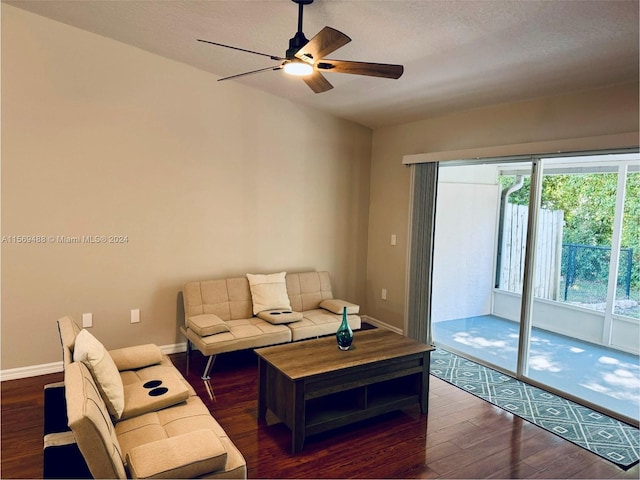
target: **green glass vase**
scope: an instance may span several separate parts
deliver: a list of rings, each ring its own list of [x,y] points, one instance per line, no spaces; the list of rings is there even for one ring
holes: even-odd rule
[[[347,320],[347,306],[343,307],[342,321],[336,333],[337,340],[338,346],[340,350],[349,350],[353,341],[353,332],[351,329]]]

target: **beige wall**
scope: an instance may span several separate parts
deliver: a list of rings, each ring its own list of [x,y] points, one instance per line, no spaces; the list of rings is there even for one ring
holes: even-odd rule
[[[402,165],[402,157],[406,155],[502,145],[594,136],[638,131],[638,82],[603,89],[467,111],[398,126],[376,129],[373,135],[373,148],[371,170],[371,197],[369,209],[369,226],[367,272],[367,315],[398,328],[404,328],[407,241],[410,193],[410,167]],[[397,234],[397,246],[391,246],[390,238],[392,234]],[[381,288],[387,288],[387,301],[381,299]]]
[[[364,305],[371,142],[371,130],[230,82],[218,84],[211,74],[2,4],[2,235],[46,236],[121,235],[128,239],[122,244],[66,244],[50,240],[43,244],[2,243],[2,370],[61,361],[55,319],[69,313],[79,322],[82,312],[93,312],[93,332],[109,349],[144,342],[168,345],[184,341],[178,333],[177,295],[185,281],[279,271],[330,270],[336,294]],[[140,308],[142,323],[129,324],[129,310]]]
[[[638,83],[475,110],[372,131],[231,82],[217,84],[210,74],[2,4],[2,234],[51,236],[126,235],[125,244],[64,244],[53,240],[43,244],[2,244],[2,370],[60,361],[60,352],[54,319],[69,313],[79,321],[83,312],[94,313],[94,333],[110,348],[145,342],[167,345],[184,341],[177,332],[178,294],[184,281],[280,270],[328,269],[332,274],[336,294],[361,304],[365,314],[402,329],[404,313],[410,167],[401,165],[403,155],[624,132],[638,130]],[[142,323],[130,325],[128,310],[140,307]],[[397,246],[390,246],[390,234],[397,234]],[[387,301],[380,300],[380,289],[387,288]]]

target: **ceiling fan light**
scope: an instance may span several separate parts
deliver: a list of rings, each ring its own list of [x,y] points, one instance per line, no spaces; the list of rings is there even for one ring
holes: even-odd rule
[[[313,66],[307,63],[300,61],[292,61],[284,64],[284,71],[288,74],[298,76],[303,76],[310,75],[313,71]]]

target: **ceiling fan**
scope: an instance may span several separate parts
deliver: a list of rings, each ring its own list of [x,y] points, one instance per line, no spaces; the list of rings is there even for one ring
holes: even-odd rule
[[[302,31],[303,7],[312,3],[314,0],[292,0],[298,7],[298,31],[289,41],[289,46],[284,57],[277,56],[201,39],[196,39],[201,42],[268,57],[272,60],[281,62],[277,67],[273,66],[225,77],[217,81],[221,81],[272,70],[283,70],[288,74],[300,76],[307,85],[316,93],[322,93],[333,88],[332,84],[324,77],[323,72],[353,74],[396,79],[402,75],[404,67],[400,65],[338,60],[325,59],[325,55],[329,54],[351,41],[347,35],[333,28],[326,26],[309,41]]]

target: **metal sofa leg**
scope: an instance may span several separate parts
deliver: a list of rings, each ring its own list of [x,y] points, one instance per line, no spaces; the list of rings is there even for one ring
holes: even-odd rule
[[[212,355],[208,357],[207,364],[206,364],[204,372],[201,378],[203,380],[210,380],[210,371],[215,361],[216,355]]]
[[[210,380],[210,372],[212,368],[215,361],[216,355],[212,355],[208,357],[206,366],[203,374],[201,378],[204,382],[205,387],[207,391],[208,395],[211,400],[216,401],[215,395],[212,388]]]
[[[186,373],[188,376],[189,372],[190,356],[191,347],[191,343],[189,339],[187,337],[186,354]]]
[[[214,403],[216,400],[216,398],[212,388],[210,380],[204,380],[203,382],[208,395],[210,400],[212,400]]]

